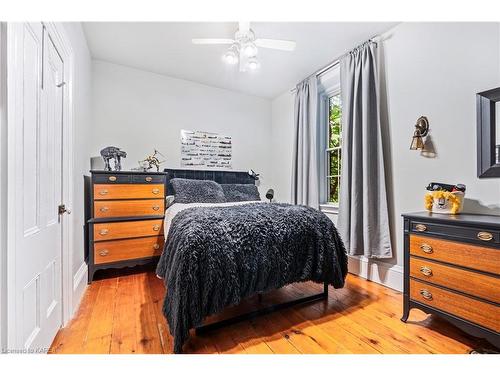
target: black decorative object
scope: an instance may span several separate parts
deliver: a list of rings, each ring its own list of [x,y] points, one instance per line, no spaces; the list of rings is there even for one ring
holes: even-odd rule
[[[270,204],[271,203],[273,198],[274,198],[274,191],[273,189],[269,189],[266,194],[266,198],[269,199]]]
[[[259,179],[260,174],[258,174],[254,171],[252,170],[254,169],[250,169],[248,173],[250,176],[256,180],[260,180]]]
[[[486,91],[476,94],[477,120],[477,173],[479,178],[485,178],[500,177],[500,163],[496,155],[499,145],[495,145],[496,135],[496,115],[500,116],[496,111],[496,103],[500,101],[500,88],[496,88],[491,90]]]
[[[126,158],[127,155],[125,151],[120,150],[120,148],[112,146],[108,146],[100,151],[100,153],[104,161],[105,165],[105,171],[113,171],[110,164],[110,160],[114,160],[114,171],[121,171],[121,158]]]

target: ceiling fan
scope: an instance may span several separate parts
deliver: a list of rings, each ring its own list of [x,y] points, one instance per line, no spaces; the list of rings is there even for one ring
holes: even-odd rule
[[[250,22],[239,22],[238,30],[235,33],[234,39],[218,38],[204,38],[192,39],[192,43],[200,45],[221,44],[231,45],[222,57],[223,61],[230,65],[236,65],[239,61],[239,68],[240,72],[256,70],[260,67],[260,63],[257,57],[258,51],[258,47],[288,51],[294,51],[296,44],[294,41],[271,39],[256,38],[254,33],[250,26]]]

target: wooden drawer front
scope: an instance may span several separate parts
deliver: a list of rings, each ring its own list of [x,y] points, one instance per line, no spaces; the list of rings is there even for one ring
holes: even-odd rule
[[[410,262],[410,275],[415,278],[423,280],[478,297],[498,303],[500,303],[500,278],[494,277],[441,264],[427,260],[411,257]]]
[[[164,185],[162,184],[94,184],[94,200],[124,199],[145,198],[164,198]]]
[[[116,217],[139,216],[164,215],[165,210],[164,206],[165,202],[164,199],[153,199],[149,200],[133,200],[111,201],[96,201],[94,204],[94,217],[97,218]]]
[[[496,331],[500,331],[500,307],[494,305],[489,303],[483,302],[470,298],[433,286],[411,279],[410,282],[410,299],[449,313],[464,319]]]
[[[161,255],[164,244],[164,238],[161,236],[156,236],[154,237],[150,237],[135,239],[109,241],[105,242],[99,242],[94,244],[94,263],[99,264],[108,263],[126,260],[143,258],[157,256]]]
[[[155,184],[153,183],[160,184],[158,183],[164,184],[166,176],[162,175],[133,175],[131,180],[135,183],[146,183]]]
[[[94,224],[94,241],[139,237],[155,236],[163,233],[163,220],[159,219],[157,220],[152,220],[134,221],[124,222],[104,223]]]
[[[489,248],[472,245],[470,244],[444,240],[423,236],[410,235],[410,254],[436,260],[458,265],[499,275],[500,273],[500,249]]]
[[[133,180],[131,175],[117,174],[95,174],[93,177],[94,182],[100,184],[112,184],[129,183]]]
[[[413,221],[411,223],[411,232],[416,233],[427,234],[444,235],[454,237],[458,240],[463,239],[471,240],[480,245],[485,243],[490,244],[500,244],[500,233],[498,230],[494,230],[475,228],[469,228],[465,227],[444,225],[431,223],[421,223]]]

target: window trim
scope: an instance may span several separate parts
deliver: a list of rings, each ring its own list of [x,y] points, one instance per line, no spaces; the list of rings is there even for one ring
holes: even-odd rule
[[[320,98],[321,102],[320,115],[321,121],[320,125],[322,130],[322,139],[320,143],[321,159],[320,177],[322,181],[320,193],[320,207],[325,211],[332,213],[337,213],[338,211],[339,203],[329,202],[328,198],[329,194],[329,183],[328,179],[329,173],[328,166],[327,153],[333,149],[329,148],[329,101],[332,96],[341,95],[340,84],[338,84],[320,93]]]

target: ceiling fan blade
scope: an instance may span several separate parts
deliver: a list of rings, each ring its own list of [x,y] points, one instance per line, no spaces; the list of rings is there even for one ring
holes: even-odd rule
[[[239,24],[238,31],[241,33],[247,33],[250,29],[250,22],[243,22],[241,21],[237,24]]]
[[[194,44],[201,45],[223,44],[231,44],[235,42],[233,39],[215,38],[201,38],[197,39],[192,39],[192,43]]]
[[[255,44],[259,47],[281,50],[286,51],[292,51],[294,50],[296,46],[296,42],[292,41],[285,40],[267,39],[262,39],[260,38],[255,40]]]

